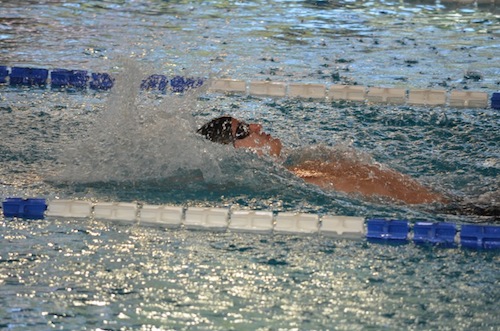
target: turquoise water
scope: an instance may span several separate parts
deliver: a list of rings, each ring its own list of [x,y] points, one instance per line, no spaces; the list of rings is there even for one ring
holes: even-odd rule
[[[181,96],[139,92],[140,80],[153,73],[317,83],[356,83],[360,85],[479,90],[489,93],[498,89],[499,10],[493,5],[448,5],[431,2],[348,1],[206,2],[125,1],[44,3],[32,1],[28,6],[3,2],[0,17],[0,64],[109,72],[117,75],[116,85],[111,92],[53,91],[49,89],[0,86],[0,197],[23,196],[199,206],[209,206],[363,216],[378,216],[420,220],[464,222],[494,222],[494,218],[444,212],[440,206],[407,206],[319,190],[293,177],[280,165],[247,152],[206,142],[193,132],[207,119],[226,113],[263,124],[265,130],[283,140],[289,159],[304,155],[354,158],[395,168],[440,191],[478,205],[498,206],[500,117],[498,110],[398,106],[218,95],[199,90]],[[500,261],[498,253],[427,247],[378,245],[360,241],[344,241],[315,236],[279,236],[188,231],[133,226],[90,219],[50,218],[42,221],[0,220],[0,329],[129,330],[209,329],[388,330],[498,330],[500,321],[497,315]]]

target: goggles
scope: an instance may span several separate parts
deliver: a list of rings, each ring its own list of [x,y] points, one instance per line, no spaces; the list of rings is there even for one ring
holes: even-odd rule
[[[249,136],[250,134],[251,133],[249,124],[243,122],[239,122],[237,127],[236,130],[234,139],[243,139]]]

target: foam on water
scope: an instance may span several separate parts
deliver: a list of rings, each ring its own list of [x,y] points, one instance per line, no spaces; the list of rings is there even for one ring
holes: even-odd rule
[[[196,102],[199,91],[180,96],[173,94],[159,96],[139,91],[138,87],[144,75],[137,66],[129,66],[117,76],[116,84],[103,110],[96,114],[89,129],[81,140],[72,142],[64,151],[62,157],[66,166],[64,173],[59,179],[79,182],[118,181],[135,181],[170,177],[176,175],[179,169],[192,170],[201,170],[205,177],[210,178],[219,175],[217,156],[203,148],[203,143],[194,133],[196,124],[192,115],[197,106]]]
[[[192,90],[180,95],[171,93],[161,94],[141,91],[137,88],[145,77],[144,70],[134,63],[126,62],[123,71],[119,73],[114,87],[103,107],[88,117],[87,130],[75,139],[60,144],[61,152],[57,159],[63,170],[54,172],[49,179],[52,183],[69,187],[68,191],[86,190],[90,187],[102,193],[111,191],[119,197],[129,200],[144,199],[149,200],[154,195],[160,199],[176,190],[177,202],[184,203],[212,195],[221,197],[227,194],[237,196],[241,193],[268,191],[275,195],[289,185],[285,180],[293,177],[285,169],[265,158],[260,158],[248,151],[236,150],[231,146],[215,144],[202,138],[195,130],[204,122],[217,114],[228,113],[226,108],[219,109],[200,100],[203,89]]]

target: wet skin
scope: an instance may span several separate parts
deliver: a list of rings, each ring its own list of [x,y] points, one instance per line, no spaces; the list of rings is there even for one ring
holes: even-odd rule
[[[246,137],[242,139],[238,139],[234,141],[234,146],[237,148],[248,148],[254,150],[259,155],[268,155],[276,157],[280,156],[282,148],[282,144],[280,140],[262,131],[262,126],[259,124],[249,124],[249,128],[250,134]],[[233,136],[236,136],[236,129],[239,123],[239,121],[233,118],[231,127],[233,132]]]
[[[447,202],[446,198],[441,194],[435,192],[408,176],[376,164],[369,164],[347,159],[338,159],[329,161],[309,160],[287,167],[287,169],[308,183],[314,184],[324,189],[335,190],[350,194],[360,194],[370,199],[383,197],[409,204],[420,204],[436,202]],[[269,155],[273,157],[279,157],[282,149],[281,141],[264,132],[260,124],[248,124],[250,135],[242,139],[236,139],[233,145],[237,148],[247,148],[253,150],[259,155]],[[233,118],[231,127],[235,136],[237,126],[240,122]]]

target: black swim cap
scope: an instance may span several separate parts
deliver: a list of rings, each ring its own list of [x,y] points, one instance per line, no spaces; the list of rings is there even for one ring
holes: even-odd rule
[[[233,143],[237,139],[243,139],[247,137],[250,133],[249,125],[244,122],[239,121],[236,129],[235,136],[233,136],[232,129],[232,122],[233,118],[229,116],[225,116],[214,119],[207,123],[196,131],[201,134],[206,138],[214,142],[224,144],[228,144]]]

